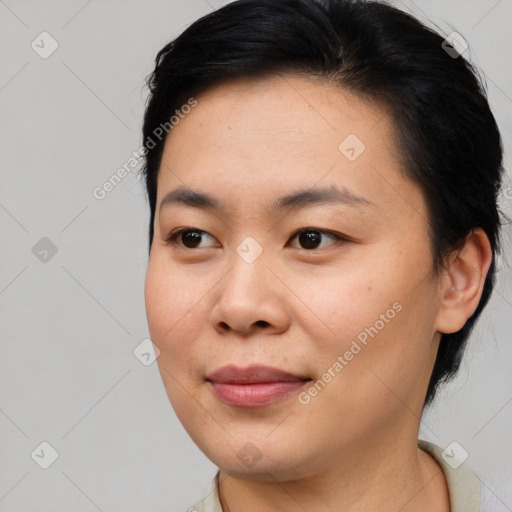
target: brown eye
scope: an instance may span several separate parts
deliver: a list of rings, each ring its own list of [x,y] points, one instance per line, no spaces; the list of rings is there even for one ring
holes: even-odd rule
[[[322,247],[323,239],[329,238],[335,242],[327,245],[333,245],[338,242],[347,241],[347,239],[339,235],[319,229],[311,228],[306,228],[298,231],[293,235],[291,239],[298,238],[301,248],[308,250],[321,249],[326,247],[325,243]],[[202,240],[206,237],[214,238],[206,232],[195,228],[181,228],[170,234],[165,241],[168,244],[177,245],[181,248],[190,249],[213,247],[212,245],[208,246],[200,246]]]
[[[318,249],[322,242],[322,237],[328,237],[334,240],[335,242],[343,240],[343,237],[324,231],[324,230],[308,228],[309,229],[303,229],[295,233],[292,239],[297,237],[300,244],[302,248],[307,250]],[[324,248],[324,246],[319,248]]]
[[[166,239],[166,243],[171,244],[179,245],[185,248],[190,249],[198,248],[202,240],[206,236],[213,237],[204,231],[198,229],[192,228],[182,228],[170,234],[170,236]],[[176,239],[180,238],[181,242]]]

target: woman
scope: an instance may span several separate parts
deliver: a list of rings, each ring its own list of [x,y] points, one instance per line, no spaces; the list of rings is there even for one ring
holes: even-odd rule
[[[456,444],[446,449],[417,439],[422,410],[433,401],[438,386],[456,373],[469,333],[492,293],[500,222],[496,200],[502,176],[502,150],[499,132],[476,73],[463,57],[464,41],[457,33],[445,40],[410,16],[384,3],[342,0],[238,0],[198,20],[158,53],[155,71],[149,76],[150,96],[144,119],[145,177],[150,208],[150,254],[144,294],[151,339],[160,351],[158,366],[171,404],[190,437],[219,469],[204,499],[189,511],[399,511],[474,512],[480,510],[481,491],[478,479],[464,463],[464,448]]]

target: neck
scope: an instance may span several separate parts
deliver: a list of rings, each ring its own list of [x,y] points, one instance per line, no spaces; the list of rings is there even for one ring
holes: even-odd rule
[[[373,509],[382,512],[425,512],[433,510],[440,512],[449,512],[449,497],[445,478],[441,469],[431,457],[417,448],[416,437],[405,441],[403,436],[395,435],[393,443],[366,443],[357,449],[352,448],[330,464],[322,473],[300,479],[281,481],[269,472],[265,480],[247,480],[232,476],[223,471],[220,472],[220,496],[223,512],[303,512],[307,510],[313,512],[325,512],[335,510],[347,512],[366,512]]]

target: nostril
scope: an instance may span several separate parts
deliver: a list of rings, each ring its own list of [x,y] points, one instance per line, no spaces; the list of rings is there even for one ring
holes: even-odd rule
[[[266,321],[261,320],[259,321],[254,322],[253,326],[264,327],[268,327],[270,324]],[[220,327],[224,330],[230,330],[232,327],[230,325],[223,321],[219,322]]]

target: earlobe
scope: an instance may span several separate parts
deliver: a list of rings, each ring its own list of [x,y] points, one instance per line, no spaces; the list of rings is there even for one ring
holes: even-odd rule
[[[476,309],[481,297],[486,277],[492,261],[492,250],[487,236],[482,228],[476,228],[467,236],[464,246],[452,254],[442,274],[439,290],[440,307],[436,320],[436,331],[443,333],[451,333],[459,331]]]

